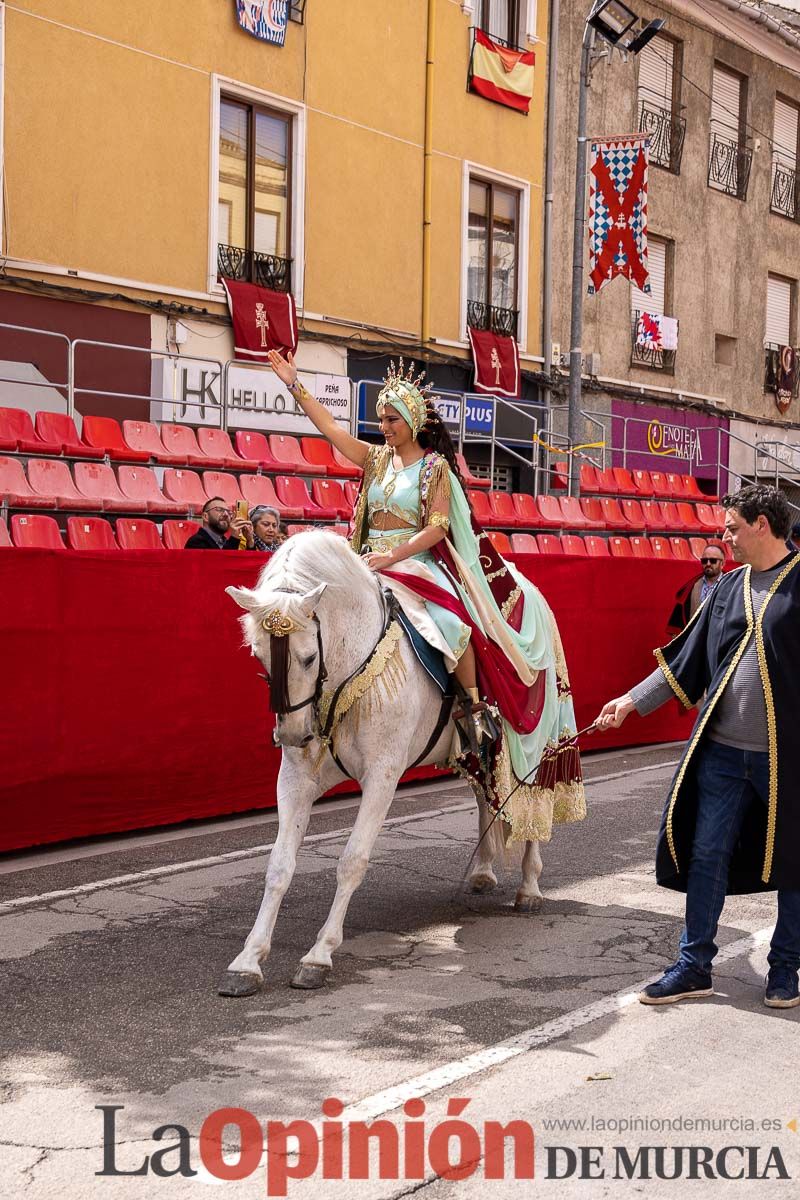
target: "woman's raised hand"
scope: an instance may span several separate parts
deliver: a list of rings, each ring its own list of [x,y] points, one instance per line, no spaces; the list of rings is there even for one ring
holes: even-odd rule
[[[279,351],[273,349],[268,352],[267,357],[270,365],[281,380],[287,387],[291,387],[296,382],[298,373],[292,353],[288,353],[287,358],[284,358]]]

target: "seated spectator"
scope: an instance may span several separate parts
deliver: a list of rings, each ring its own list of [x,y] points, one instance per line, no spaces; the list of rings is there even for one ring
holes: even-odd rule
[[[218,549],[233,550],[254,548],[253,526],[248,520],[234,517],[232,511],[221,497],[213,497],[207,501],[202,510],[202,528],[188,539],[185,545],[186,549]]]
[[[280,515],[275,508],[264,505],[258,505],[251,509],[249,514],[254,534],[254,550],[266,552],[271,552],[277,549],[285,539],[285,535],[280,532]]]

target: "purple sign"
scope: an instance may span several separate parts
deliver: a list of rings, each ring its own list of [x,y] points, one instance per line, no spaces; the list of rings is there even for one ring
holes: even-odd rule
[[[718,480],[718,468],[722,467],[721,484],[725,483],[728,458],[728,437],[718,431],[728,431],[729,419],[684,409],[612,399],[612,465],[638,469],[693,475],[699,478]]]

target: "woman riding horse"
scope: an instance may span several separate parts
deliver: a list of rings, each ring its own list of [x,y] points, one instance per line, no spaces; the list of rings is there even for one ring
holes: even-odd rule
[[[351,528],[351,544],[396,596],[406,617],[428,643],[439,650],[461,689],[462,750],[450,764],[468,777],[476,791],[509,824],[510,841],[549,840],[553,822],[576,821],[585,816],[585,801],[566,663],[554,617],[537,588],[497,553],[491,540],[472,515],[462,484],[450,434],[412,371],[390,369],[376,405],[385,445],[376,446],[351,436],[300,383],[293,359],[271,350],[268,361],[316,428],[350,461],[364,470]]]

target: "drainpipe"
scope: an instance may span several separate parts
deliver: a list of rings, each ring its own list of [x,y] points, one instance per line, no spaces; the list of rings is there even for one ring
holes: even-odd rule
[[[436,0],[427,0],[427,24],[425,92],[424,142],[423,211],[422,248],[422,297],[421,320],[421,340],[423,352],[427,350],[430,339],[430,280],[432,192],[432,131]]]
[[[550,413],[552,395],[549,380],[552,370],[552,232],[554,188],[554,163],[556,116],[556,91],[560,11],[560,0],[551,0],[549,23],[545,174],[544,185],[543,268],[542,332],[544,365],[543,371],[548,380],[544,388],[544,397],[548,418],[548,432],[551,424]]]

